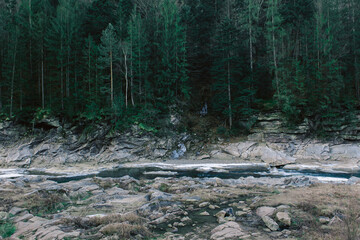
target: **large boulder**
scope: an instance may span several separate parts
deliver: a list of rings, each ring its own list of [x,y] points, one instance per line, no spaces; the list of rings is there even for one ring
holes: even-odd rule
[[[281,151],[275,150],[267,146],[263,145],[260,145],[256,147],[250,152],[249,157],[252,159],[259,159],[266,163],[271,165],[272,166],[279,166],[284,165],[295,162],[295,158],[292,157]]]

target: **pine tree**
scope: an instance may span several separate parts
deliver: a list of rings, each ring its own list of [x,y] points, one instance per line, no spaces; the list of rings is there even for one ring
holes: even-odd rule
[[[157,49],[160,55],[160,61],[157,67],[157,80],[156,84],[157,92],[157,96],[163,104],[170,104],[188,96],[187,76],[186,47],[186,36],[184,27],[182,27],[179,9],[175,0],[162,0],[160,7],[160,15],[158,19],[159,32],[158,37]]]
[[[114,105],[114,71],[113,66],[118,57],[118,51],[117,53],[118,46],[118,42],[115,30],[112,24],[110,22],[108,26],[104,31],[103,31],[101,39],[101,44],[99,48],[100,53],[99,64],[100,62],[100,67],[104,70],[104,74],[103,78],[108,79],[110,80],[110,91],[106,90],[109,89],[109,88],[103,87],[103,91],[106,92],[110,92],[110,105],[113,109]]]

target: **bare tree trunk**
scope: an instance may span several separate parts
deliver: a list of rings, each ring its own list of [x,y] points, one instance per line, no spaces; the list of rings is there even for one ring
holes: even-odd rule
[[[278,72],[277,60],[276,53],[275,37],[275,33],[274,26],[275,28],[274,18],[274,7],[272,9],[272,39],[273,57],[274,64],[275,78],[277,90],[277,94],[279,98],[280,95],[279,83]]]
[[[357,60],[356,43],[356,31],[355,26],[356,28],[355,17],[355,5],[354,0],[351,1],[352,9],[352,17],[351,15],[352,21],[352,27],[353,41],[353,45],[354,63],[354,77],[356,89],[356,95],[359,100],[360,97],[360,84],[359,80],[357,63],[358,59]]]
[[[3,108],[2,103],[2,87],[0,84],[0,112],[1,112]]]
[[[249,0],[249,4],[248,6],[249,12],[249,17],[248,15],[249,19],[249,45],[250,53],[249,51],[250,57],[250,65],[251,75],[253,72],[253,51],[252,34],[252,27],[251,10],[251,0]]]
[[[228,92],[228,101],[229,119],[229,124],[230,130],[232,127],[232,110],[231,93],[231,80],[230,63],[230,52],[228,52],[227,70]],[[230,0],[227,0],[227,11],[228,17],[230,20]]]
[[[0,112],[1,112],[3,108],[2,99],[2,84],[0,84]],[[4,51],[5,50],[1,49],[0,62],[0,69],[2,69],[3,57]],[[2,83],[2,73],[0,73],[0,83]]]
[[[248,15],[249,25],[249,49],[250,61],[251,81],[249,85],[250,91],[253,87],[253,52],[252,31],[252,23],[251,12],[252,14],[251,5],[251,1],[253,0],[249,0],[248,7],[248,11],[249,11]],[[247,104],[249,104],[248,102]]]
[[[129,83],[128,79],[128,75],[127,60],[127,55],[125,50],[123,49],[124,58],[125,70],[125,78],[126,82],[125,97],[125,105],[127,109],[128,105],[128,86],[129,85],[128,81]]]
[[[13,106],[14,90],[15,73],[16,67],[16,63],[17,47],[17,38],[15,41],[15,47],[13,57],[13,63],[12,72],[11,85],[11,89],[10,106],[10,117],[12,117],[13,111]]]
[[[142,89],[142,77],[141,60],[141,48],[142,44],[141,39],[141,34],[140,29],[141,31],[141,26],[140,24],[138,28],[139,40],[139,101],[141,101]]]
[[[88,52],[88,86],[89,96],[91,96],[91,49],[90,38],[89,36]]]
[[[131,73],[130,71],[131,76],[130,83],[130,94],[132,106],[136,105],[134,104],[133,87],[133,40],[131,37],[131,47],[130,49],[131,53],[130,51],[131,56],[130,69]]]
[[[64,90],[63,73],[63,39],[61,36],[61,49],[60,47],[61,55],[60,57],[61,61],[60,60],[61,67],[60,75],[61,91],[61,109],[64,110]]]
[[[113,61],[112,57],[113,58],[112,54],[113,54],[111,50],[110,53],[110,70],[111,86],[111,107],[114,108],[114,93],[113,88],[114,90],[113,79]]]
[[[70,48],[71,47],[67,46],[68,50],[67,48],[67,65],[66,82],[66,97],[69,98],[70,96],[70,68],[69,70],[70,66]]]
[[[97,96],[97,92],[98,88],[97,90],[98,84],[98,70],[97,59],[97,55],[95,58],[95,100],[96,104],[98,102],[97,99],[98,101]]]
[[[42,106],[43,110],[45,107],[45,100],[44,79],[44,50],[42,45],[42,55],[41,70],[41,84]]]
[[[32,0],[29,0],[29,56],[30,72],[30,79],[32,82],[33,73],[33,69],[32,52],[32,4]]]

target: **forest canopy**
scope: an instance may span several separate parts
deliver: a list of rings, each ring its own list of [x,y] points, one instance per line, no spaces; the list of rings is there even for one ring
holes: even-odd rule
[[[238,120],[249,118],[259,111],[281,110],[290,122],[300,122],[306,117],[322,120],[357,108],[360,95],[359,55],[360,51],[360,1],[354,0],[183,0],[0,0],[0,117],[26,121],[40,114],[52,114],[69,120],[82,119],[89,121],[112,119],[113,123],[120,125],[129,119],[153,122],[161,115],[165,115],[175,108],[198,115],[204,105],[208,105],[208,114],[216,117],[229,128],[235,127]]]

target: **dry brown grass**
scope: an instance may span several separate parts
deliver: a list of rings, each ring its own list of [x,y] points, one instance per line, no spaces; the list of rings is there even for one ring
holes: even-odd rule
[[[141,225],[137,224],[133,225],[125,222],[123,223],[112,223],[107,225],[100,229],[100,232],[105,235],[112,235],[116,234],[117,235],[122,239],[128,239],[132,236],[139,234],[143,236],[149,236],[150,234],[147,228]]]
[[[132,213],[118,214],[114,214],[101,217],[94,217],[89,220],[89,223],[93,226],[105,225],[114,223],[118,223],[127,222],[133,224],[143,224],[145,221],[145,219],[136,214],[131,212]]]
[[[104,189],[108,189],[112,187],[113,187],[114,183],[115,182],[111,179],[106,179],[96,178],[97,177],[93,178],[93,181],[99,186]]]
[[[259,205],[277,206],[283,204],[291,205],[294,217],[295,227],[300,229],[304,226],[309,228],[302,231],[302,239],[317,240],[360,240],[360,186],[358,185],[345,185],[319,184],[305,188],[294,188],[283,190],[278,194],[270,196],[263,200]],[[338,222],[331,225],[321,225],[318,220],[320,216],[326,216],[330,218],[335,216],[340,218]]]

